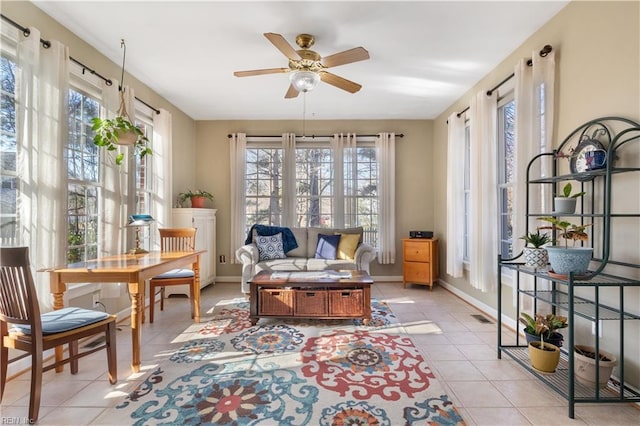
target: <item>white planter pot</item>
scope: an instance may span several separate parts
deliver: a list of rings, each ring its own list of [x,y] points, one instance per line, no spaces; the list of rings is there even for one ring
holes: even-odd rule
[[[595,359],[582,355],[574,351],[575,360],[575,375],[577,380],[581,383],[595,389],[596,381],[596,372]],[[601,350],[599,352],[600,356],[605,356],[608,360],[600,360],[598,365],[599,371],[598,383],[600,388],[606,387],[608,381],[611,375],[613,369],[617,364],[617,360],[615,356],[605,351]],[[589,352],[595,353],[595,348],[593,347],[580,345],[575,345],[574,349],[580,349]]]
[[[592,259],[593,248],[587,247],[570,247],[566,248],[561,246],[550,246],[546,248],[549,258],[549,262],[554,273],[561,275],[568,275],[570,271],[579,274],[587,273],[590,260]]]
[[[119,132],[117,133],[118,139],[117,144],[120,145],[132,145],[137,141],[138,137],[138,135],[133,131],[128,131],[126,132]]]
[[[577,202],[577,198],[555,197],[554,200],[554,213],[573,214],[575,213],[576,206]]]
[[[537,248],[525,247],[523,251],[523,256],[525,261],[525,265],[531,267],[538,268],[542,268],[547,266],[549,262],[548,253],[545,248]]]

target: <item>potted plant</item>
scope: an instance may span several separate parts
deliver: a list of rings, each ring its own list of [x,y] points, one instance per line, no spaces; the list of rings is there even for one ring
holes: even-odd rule
[[[567,318],[551,314],[544,316],[537,314],[535,320],[523,312],[520,321],[526,325],[525,331],[533,326],[533,331],[538,337],[528,343],[528,351],[532,367],[539,371],[547,373],[554,373],[557,367],[560,359],[560,351],[559,346],[544,341],[549,336],[553,336],[556,329],[566,327],[567,325]],[[560,345],[562,344],[562,340],[560,340]]]
[[[526,326],[523,330],[526,337],[527,343],[543,340],[558,347],[562,347],[564,336],[556,330],[568,327],[567,317],[550,314],[544,316],[539,313],[535,314],[535,318],[525,313],[521,313],[521,317],[519,321]]]
[[[594,347],[581,345],[575,345],[574,348],[575,375],[577,381],[594,389],[596,385],[596,352]],[[600,349],[598,356],[598,387],[602,388],[606,386],[611,375],[613,369],[617,364],[617,360],[614,355]]]
[[[116,117],[112,119],[92,118],[92,129],[95,133],[93,140],[95,146],[104,147],[109,151],[116,151],[119,145],[133,145],[136,154],[142,159],[144,156],[153,154],[151,148],[148,146],[149,140],[143,133],[132,121],[126,113],[126,109],[121,109]],[[116,153],[115,161],[117,165],[122,164],[124,157],[124,152]]]
[[[123,53],[123,60],[121,72],[120,99],[120,106],[114,118],[101,118],[97,117],[92,119],[92,129],[95,133],[93,140],[94,144],[99,147],[105,147],[108,152],[118,151],[118,145],[127,146],[134,146],[135,153],[142,159],[147,155],[152,155],[152,150],[149,146],[149,140],[139,128],[134,123],[127,111],[124,95],[125,88],[124,84],[125,56]],[[121,165],[124,158],[124,152],[120,152],[116,154],[115,161],[117,165]],[[121,44],[126,55],[126,46],[123,38]]]
[[[577,241],[588,241],[588,235],[585,230],[592,224],[581,225],[573,224],[567,221],[561,220],[555,217],[543,217],[538,220],[549,222],[552,226],[543,226],[538,229],[555,229],[560,231],[559,236],[565,240],[564,246],[547,246],[546,249],[548,253],[552,271],[549,271],[555,274],[565,276],[572,272],[575,274],[585,274],[588,270],[589,263],[592,257],[593,251],[592,247],[575,246]],[[568,243],[569,239],[573,241],[573,246],[569,248]]]
[[[213,195],[207,191],[199,190],[192,191],[188,190],[185,192],[179,193],[178,197],[181,204],[189,198],[191,202],[191,207],[196,208],[200,208],[204,207],[205,200],[207,199],[213,202],[214,198]]]
[[[534,233],[530,233],[521,237],[519,237],[532,247],[525,246],[523,250],[523,256],[525,260],[525,265],[536,268],[546,267],[548,263],[548,254],[546,250],[543,246],[553,241],[547,233],[541,234],[539,230]]]
[[[576,206],[577,199],[585,194],[585,192],[581,192],[573,194],[571,194],[572,190],[572,186],[570,182],[567,182],[564,186],[562,191],[562,195],[554,198],[554,213],[561,214],[574,214]]]

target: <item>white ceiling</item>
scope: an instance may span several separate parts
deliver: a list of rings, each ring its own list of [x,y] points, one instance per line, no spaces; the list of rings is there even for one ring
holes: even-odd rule
[[[306,115],[315,119],[428,119],[436,117],[497,65],[562,8],[568,1],[465,1],[410,1],[329,2],[309,1],[286,2],[154,1],[33,1],[39,8],[119,65],[122,60],[121,38],[125,38],[127,47],[126,70],[194,119],[201,120],[230,119],[300,119],[303,111],[303,97],[283,99],[289,84],[288,73],[239,78],[232,75],[235,70],[288,67],[288,59],[262,35],[266,32],[280,33],[295,47],[295,36],[300,33],[310,33],[317,39],[313,50],[324,56],[359,46],[368,50],[372,59],[332,68],[331,72],[364,85],[358,93],[351,94],[324,83],[306,95]]]

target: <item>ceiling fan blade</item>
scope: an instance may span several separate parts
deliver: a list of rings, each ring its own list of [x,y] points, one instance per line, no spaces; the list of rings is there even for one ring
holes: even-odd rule
[[[320,74],[321,80],[324,82],[346,91],[351,93],[355,93],[359,91],[362,87],[361,85],[333,74],[325,71]]]
[[[328,68],[351,63],[368,59],[370,58],[368,51],[362,47],[357,47],[352,49],[351,49],[328,56],[322,59],[322,64]]]
[[[288,99],[297,97],[299,95],[299,91],[291,83],[285,95],[285,99]]]
[[[272,68],[270,69],[263,69],[243,71],[238,71],[234,72],[234,76],[238,77],[242,77],[260,75],[280,73],[284,73],[290,71],[290,68]]]
[[[302,59],[295,49],[290,45],[282,35],[274,33],[264,33],[264,36],[277,48],[288,58],[294,60],[298,60]]]

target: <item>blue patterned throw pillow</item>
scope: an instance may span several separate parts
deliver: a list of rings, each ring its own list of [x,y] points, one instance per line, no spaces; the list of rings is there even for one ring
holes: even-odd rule
[[[259,253],[259,260],[261,261],[265,260],[282,259],[286,258],[283,247],[282,233],[278,233],[271,236],[265,236],[257,235],[255,240]]]

